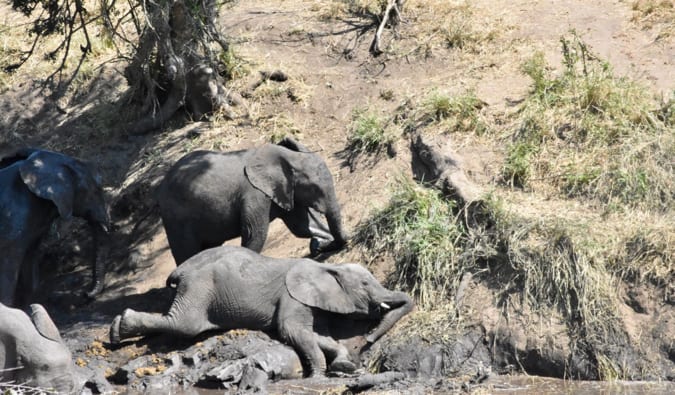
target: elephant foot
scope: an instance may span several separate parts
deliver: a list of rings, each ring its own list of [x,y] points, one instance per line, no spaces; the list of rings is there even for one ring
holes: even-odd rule
[[[315,237],[310,240],[310,256],[314,257],[321,253],[339,250],[345,246],[347,242],[340,242],[333,240],[321,240]]]
[[[320,242],[317,238],[313,237],[310,241],[310,256],[313,257],[317,256],[321,253],[321,249]]]
[[[344,357],[337,357],[330,365],[330,371],[337,371],[345,373],[353,373],[357,369],[356,365]]]
[[[113,344],[119,344],[121,340],[120,337],[120,325],[122,317],[121,315],[117,315],[114,319],[112,323],[109,331],[110,343]]]
[[[119,344],[121,341],[134,335],[134,330],[129,328],[129,320],[127,316],[133,310],[125,309],[121,315],[116,316],[111,325],[109,333],[110,340],[111,344]]]

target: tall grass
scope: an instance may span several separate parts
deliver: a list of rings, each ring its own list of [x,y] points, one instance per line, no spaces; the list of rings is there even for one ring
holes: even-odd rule
[[[454,204],[445,200],[439,191],[421,187],[406,179],[400,179],[387,206],[359,226],[355,239],[377,254],[389,254],[394,257],[395,267],[389,281],[391,286],[411,292],[415,297],[419,306],[424,309],[431,309],[439,303],[444,303],[464,271],[468,270],[467,263],[459,258],[462,253],[462,240],[465,236],[466,232],[462,224],[453,212]]]
[[[606,266],[607,246],[587,239],[589,229],[573,222],[527,217],[506,210],[501,200],[493,196],[485,199],[485,210],[481,223],[469,225],[462,220],[461,211],[438,191],[426,188],[407,179],[400,179],[395,186],[388,204],[359,225],[354,240],[367,248],[369,257],[387,255],[393,258],[394,266],[387,285],[410,292],[423,315],[409,324],[425,327],[434,322],[458,329],[462,321],[447,315],[452,311],[460,280],[467,271],[477,279],[488,282],[495,292],[496,301],[484,301],[505,308],[512,297],[525,302],[536,312],[544,314],[554,308],[568,320],[570,335],[577,347],[581,347],[599,361],[607,354],[606,346],[623,335],[616,308],[618,278]],[[607,376],[610,371],[609,366],[599,366]],[[433,331],[427,332],[427,336],[433,336]]]
[[[675,195],[675,181],[674,172],[675,142],[670,103],[659,109],[643,88],[628,79],[614,76],[611,66],[594,55],[578,35],[572,33],[570,37],[562,37],[563,73],[552,76],[542,54],[536,54],[522,66],[522,71],[533,79],[531,92],[519,109],[517,116],[520,124],[511,135],[502,177],[515,186],[524,186],[541,190],[552,189],[565,196],[596,201],[607,207],[640,207],[648,209],[667,210],[672,208]]]

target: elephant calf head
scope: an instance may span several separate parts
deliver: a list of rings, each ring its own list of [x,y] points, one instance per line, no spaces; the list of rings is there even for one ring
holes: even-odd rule
[[[36,304],[31,305],[31,316],[18,309],[10,308],[0,303],[0,383],[12,382],[45,390],[55,391],[59,393],[75,393],[82,389],[83,381],[76,373],[71,354],[63,342],[56,327],[43,306]]]

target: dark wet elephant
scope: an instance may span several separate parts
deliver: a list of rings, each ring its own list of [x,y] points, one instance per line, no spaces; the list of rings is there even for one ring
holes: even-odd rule
[[[76,373],[71,354],[61,338],[59,332],[46,311],[41,305],[35,304],[31,305],[31,313],[30,317],[21,310],[7,307],[0,302],[0,383],[12,383],[38,388],[49,393],[79,393],[84,384],[84,380]],[[24,391],[30,393],[44,393],[36,391]]]
[[[83,218],[89,222],[94,241],[92,261],[93,279],[94,284],[88,295],[93,296],[102,290],[104,273],[103,263],[97,256],[97,244],[109,225],[110,220],[101,185],[90,169],[81,161],[59,153],[44,150],[27,148],[19,150],[0,158],[0,252],[0,302],[12,306],[17,296],[28,297],[38,286],[38,275],[39,263],[35,257],[40,242],[49,229],[53,221],[60,216],[67,219],[73,216]]]
[[[161,215],[172,253],[178,265],[202,250],[221,245],[224,241],[241,236],[241,245],[257,252],[261,251],[267,237],[269,222],[280,217],[295,236],[305,238],[311,238],[310,250],[313,255],[322,252],[341,248],[346,242],[346,236],[343,230],[339,204],[337,200],[331,173],[322,158],[288,137],[278,144],[267,144],[259,148],[230,152],[196,151],[181,158],[169,171],[159,188],[158,199]],[[325,214],[328,226],[319,218],[318,213]]]
[[[356,366],[349,358],[347,349],[326,333],[326,329],[346,320],[372,320],[378,325],[364,338],[369,342],[374,342],[390,329],[397,321],[412,309],[412,301],[405,293],[384,289],[368,270],[357,264],[324,264],[308,259],[281,259],[265,257],[245,248],[233,246],[221,246],[204,251],[186,261],[171,274],[166,286],[177,287],[177,292],[169,312],[164,315],[145,313],[127,309],[112,322],[109,339],[115,344],[126,338],[157,332],[164,332],[182,336],[192,337],[209,330],[242,328],[256,330],[275,330],[281,340],[290,344],[307,363],[310,375],[322,375],[326,369],[326,358],[331,361],[330,370],[353,372]]]

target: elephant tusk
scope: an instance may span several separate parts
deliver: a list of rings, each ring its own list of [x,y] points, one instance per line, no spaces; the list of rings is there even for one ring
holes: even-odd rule
[[[383,308],[386,309],[391,309],[391,307],[387,304],[383,302],[379,305]]]

